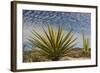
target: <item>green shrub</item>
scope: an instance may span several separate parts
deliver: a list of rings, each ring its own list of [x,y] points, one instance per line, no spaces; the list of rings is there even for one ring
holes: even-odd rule
[[[60,25],[56,30],[52,25],[48,25],[47,28],[47,30],[43,28],[43,34],[42,35],[40,34],[34,30],[32,31],[32,35],[28,40],[34,45],[38,48],[39,48],[38,51],[41,55],[42,56],[43,56],[48,59],[53,61],[57,61],[62,57],[64,57],[67,52],[68,52],[70,48],[73,48],[76,44],[76,38],[74,38],[74,33],[73,35],[72,31],[67,32],[66,33]]]

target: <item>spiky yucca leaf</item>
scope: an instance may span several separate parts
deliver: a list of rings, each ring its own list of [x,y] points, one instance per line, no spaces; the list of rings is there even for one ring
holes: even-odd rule
[[[83,45],[82,54],[86,57],[88,57],[90,55],[89,50],[89,40],[83,33]]]
[[[89,39],[86,37],[85,36],[83,33],[83,51],[87,51],[89,48]]]
[[[37,51],[41,52],[39,53],[49,59],[54,61],[58,60],[62,57],[65,56],[65,55],[69,49],[74,47],[76,44],[76,38],[74,38],[74,34],[71,32],[73,31],[67,32],[66,33],[60,25],[56,30],[53,26],[49,25],[47,26],[47,30],[43,28],[43,35],[41,35],[37,32],[34,30],[32,32],[33,35],[30,37],[29,41],[34,45],[40,49]]]

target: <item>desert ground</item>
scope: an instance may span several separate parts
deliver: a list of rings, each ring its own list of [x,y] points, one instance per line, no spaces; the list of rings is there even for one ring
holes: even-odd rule
[[[91,49],[88,49],[90,50],[86,53],[85,54],[82,50],[82,48],[74,48],[70,50],[66,55],[66,56],[60,58],[59,61],[70,60],[81,60],[90,59],[91,57]],[[43,56],[42,56],[38,53],[39,52],[35,50],[33,51],[23,51],[23,62],[39,62],[52,61],[48,59]]]

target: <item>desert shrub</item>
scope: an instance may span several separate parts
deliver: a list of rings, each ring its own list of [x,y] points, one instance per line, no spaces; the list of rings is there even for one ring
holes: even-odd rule
[[[83,33],[83,43],[82,56],[85,57],[90,57],[91,55],[89,47],[89,40]]]
[[[53,26],[52,25],[48,25],[47,28],[47,30],[43,28],[43,34],[41,35],[37,32],[34,30],[32,31],[32,35],[28,40],[34,45],[39,48],[38,52],[42,55],[40,56],[43,56],[47,59],[54,61],[58,61],[61,57],[67,56],[65,55],[69,50],[69,49],[74,47],[76,44],[76,38],[74,38],[74,33],[73,35],[72,31],[67,32],[66,33],[60,25],[57,29],[53,28]]]

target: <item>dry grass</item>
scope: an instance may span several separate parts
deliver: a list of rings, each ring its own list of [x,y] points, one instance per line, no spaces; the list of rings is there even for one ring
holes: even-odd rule
[[[74,48],[72,49],[71,49],[69,53],[67,53],[65,57],[64,57],[59,60],[70,60],[82,58],[91,58],[91,49],[88,49],[90,50],[86,53],[83,52],[82,49],[78,48]],[[39,62],[52,61],[48,59],[43,56],[42,56],[37,52],[39,51],[24,51],[23,54],[23,62]]]
[[[85,57],[90,58],[91,56],[91,49],[88,49],[90,50],[86,53],[84,53],[82,49],[76,48],[72,49],[71,50],[67,55],[67,56],[75,58]]]

